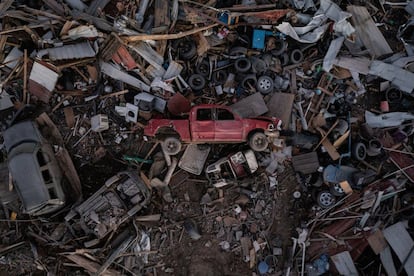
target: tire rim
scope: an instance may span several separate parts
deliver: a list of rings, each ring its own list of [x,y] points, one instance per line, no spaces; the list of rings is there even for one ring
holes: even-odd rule
[[[344,194],[344,190],[337,184],[335,184],[334,183],[333,188],[338,194]]]
[[[319,196],[319,200],[321,204],[322,205],[326,207],[331,205],[332,203],[333,205],[334,200],[331,194],[325,192],[323,193]]]
[[[364,159],[365,155],[365,150],[366,152],[365,148],[361,147],[359,147],[357,153],[358,157],[362,159]]]
[[[181,50],[185,52],[189,52],[192,48],[192,47],[191,43],[187,42],[187,43],[185,42],[180,45]]]
[[[174,152],[178,147],[175,142],[171,141],[169,143],[168,141],[167,148],[170,152]]]
[[[198,68],[198,70],[200,74],[204,74],[208,75],[210,70],[209,69],[209,65],[204,63],[201,63]]]
[[[265,139],[266,140],[264,137],[256,137],[258,138],[254,139],[254,145],[259,147],[263,147],[266,143]]]
[[[260,88],[264,90],[266,90],[270,89],[272,85],[269,79],[262,79],[261,81],[260,79],[259,86]]]

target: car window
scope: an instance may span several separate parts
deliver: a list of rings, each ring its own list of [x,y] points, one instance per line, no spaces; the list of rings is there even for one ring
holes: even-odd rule
[[[197,112],[197,120],[200,121],[212,120],[212,114],[211,109],[198,109]]]
[[[221,108],[217,109],[217,120],[234,120],[234,115],[229,111],[225,109],[219,109]]]

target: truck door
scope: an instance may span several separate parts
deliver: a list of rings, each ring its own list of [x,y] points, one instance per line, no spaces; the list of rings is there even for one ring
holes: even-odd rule
[[[192,140],[195,142],[200,141],[198,142],[203,142],[214,141],[214,126],[215,128],[213,117],[213,110],[215,109],[209,108],[198,108],[196,112],[195,120],[191,121],[190,124],[192,136]]]
[[[232,112],[226,109],[222,108],[216,108],[215,133],[215,141],[233,141],[235,142],[242,141],[243,133],[243,125],[242,121],[236,118]]]

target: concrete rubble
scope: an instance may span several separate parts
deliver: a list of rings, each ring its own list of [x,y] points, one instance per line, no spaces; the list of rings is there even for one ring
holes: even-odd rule
[[[414,275],[414,112],[414,1],[258,0],[135,0],[5,0],[0,4],[0,273],[6,275],[355,275]]]

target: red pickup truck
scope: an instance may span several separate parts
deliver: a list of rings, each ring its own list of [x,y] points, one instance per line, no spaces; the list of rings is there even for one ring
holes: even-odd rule
[[[187,143],[239,143],[248,141],[251,148],[256,151],[264,151],[268,146],[268,135],[280,129],[282,123],[280,119],[267,117],[247,118],[242,118],[231,110],[228,106],[209,104],[196,105],[190,110],[188,119],[170,120],[172,119],[151,119],[144,129],[144,138],[151,137],[155,137],[162,141],[162,147],[165,152],[171,155],[177,154],[181,149],[182,142]]]

